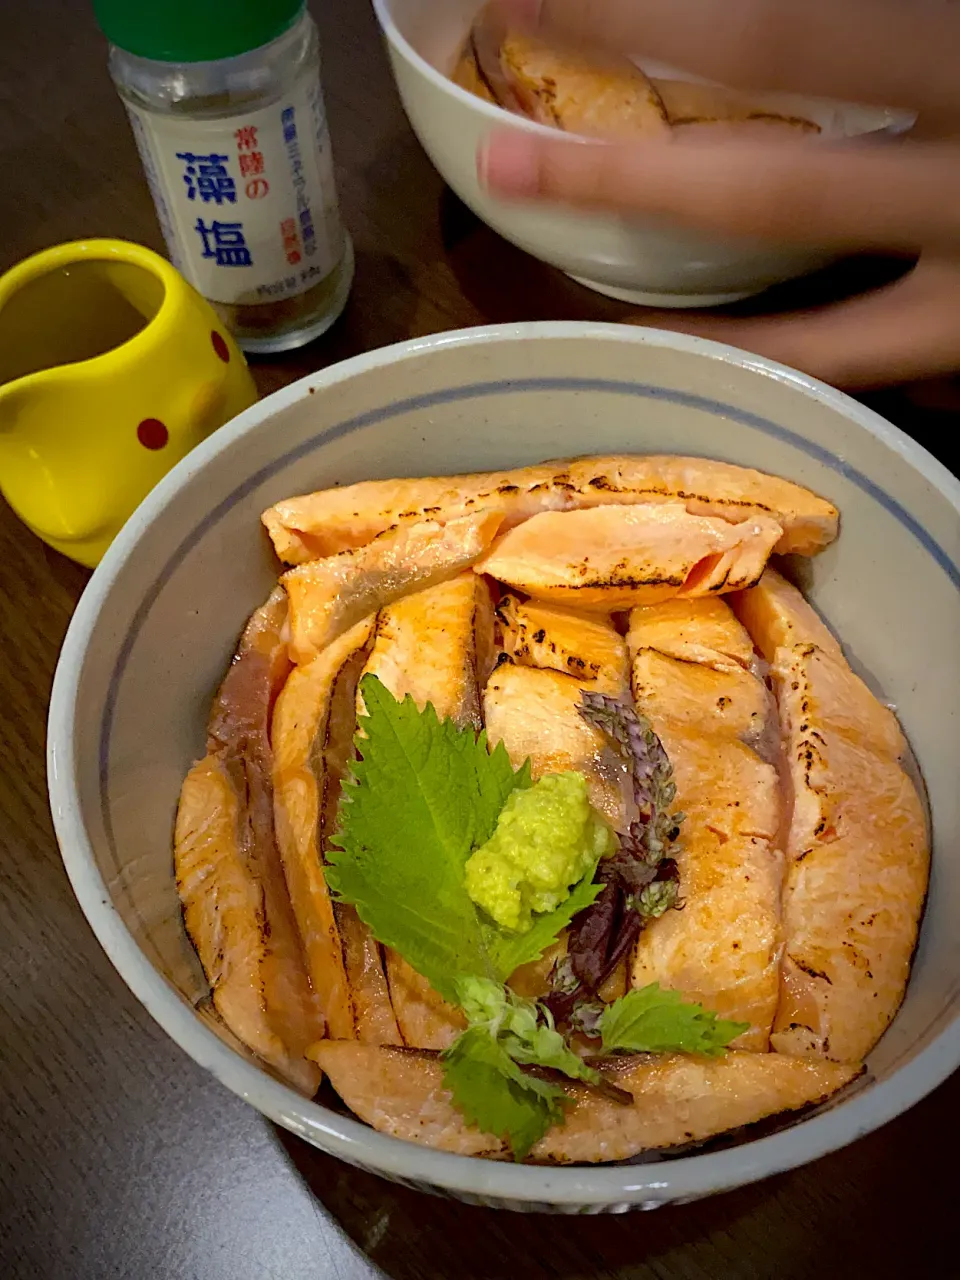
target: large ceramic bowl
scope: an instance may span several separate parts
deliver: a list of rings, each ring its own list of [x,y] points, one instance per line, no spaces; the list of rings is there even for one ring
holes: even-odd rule
[[[80,603],[63,649],[50,712],[49,769],[53,814],[68,873],[93,930],[130,988],[185,1052],[267,1116],[329,1153],[411,1185],[507,1208],[587,1212],[647,1207],[696,1198],[802,1164],[855,1139],[913,1104],[960,1064],[960,786],[960,483],[891,425],[836,391],[744,353],[684,336],[612,326],[537,323],[445,334],[368,354],[299,381],[248,410],[196,449],[154,491],[111,547]],[[266,596],[278,572],[258,518],[263,508],[292,493],[363,479],[504,467],[566,455],[611,451],[676,451],[753,465],[809,485],[840,505],[843,528],[839,541],[812,563],[810,592],[862,668],[896,706],[924,772],[934,819],[934,880],[909,993],[895,1023],[869,1060],[870,1073],[846,1099],[779,1132],[706,1153],[623,1167],[534,1168],[487,1162],[410,1146],[300,1096],[270,1076],[226,1034],[202,1000],[207,989],[183,930],[172,869],[172,824],[181,778],[202,750],[207,709],[246,617]]]
[[[423,147],[446,182],[481,219],[515,245],[602,293],[634,303],[668,307],[699,307],[731,302],[827,264],[832,255],[816,248],[705,239],[659,224],[597,213],[587,214],[496,200],[480,187],[475,170],[478,144],[495,127],[541,133],[544,127],[515,117],[454,85],[449,78],[472,22],[484,0],[373,0],[405,111]],[[861,108],[838,109],[835,103],[782,100],[785,108],[810,117],[832,132],[848,135],[906,127],[908,119],[881,110]]]

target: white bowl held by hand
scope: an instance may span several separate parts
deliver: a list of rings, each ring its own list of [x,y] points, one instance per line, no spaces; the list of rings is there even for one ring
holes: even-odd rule
[[[755,294],[777,283],[824,266],[838,255],[815,247],[706,238],[663,223],[496,199],[480,186],[475,166],[479,144],[495,127],[540,133],[545,127],[509,113],[467,92],[449,79],[482,0],[372,0],[388,45],[391,63],[405,111],[418,138],[441,176],[472,211],[508,241],[602,293],[637,304],[668,307],[698,307],[720,305]],[[876,132],[890,125],[893,117],[883,110],[854,108],[844,111],[844,133]],[[837,127],[836,104],[806,102],[804,113],[833,132]],[[801,101],[788,103],[799,114]]]
[[[960,790],[955,782],[960,739],[960,482],[899,431],[835,390],[741,352],[679,335],[614,326],[539,323],[444,334],[361,356],[283,389],[251,408],[189,455],[154,491],[115,541],[78,605],[58,667],[49,722],[50,793],[57,834],[76,894],[97,936],[132,991],[188,1054],[267,1116],[329,1153],[411,1185],[512,1209],[593,1212],[656,1206],[727,1189],[812,1160],[870,1131],[913,1104],[960,1064]],[[766,470],[808,486],[838,504],[843,519],[840,540],[810,563],[810,596],[841,636],[850,654],[897,709],[925,776],[933,818],[934,870],[915,968],[903,1008],[849,1096],[768,1135],[702,1153],[625,1166],[552,1168],[516,1166],[432,1151],[374,1132],[359,1121],[303,1098],[276,1080],[228,1035],[203,1000],[208,988],[184,932],[173,873],[172,828],[181,780],[203,749],[207,711],[246,618],[267,597],[279,571],[258,516],[286,496],[367,479],[499,468],[563,456],[616,452],[671,452],[709,456]]]

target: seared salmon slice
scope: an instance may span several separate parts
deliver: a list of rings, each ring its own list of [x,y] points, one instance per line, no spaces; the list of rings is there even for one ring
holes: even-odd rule
[[[780,577],[768,572],[758,588],[735,601],[740,614],[754,629],[755,642],[770,655],[793,798],[789,818],[781,996],[772,1040],[779,1051],[853,1061],[867,1055],[894,1017],[906,987],[929,875],[929,847],[924,812],[917,789],[898,763],[906,745],[895,718],[848,667],[835,640],[798,591]]]
[[[497,100],[481,76],[473,50],[472,43],[468,42],[461,54],[450,78],[455,84],[469,92],[491,103],[496,104]]]
[[[768,515],[784,529],[776,548],[779,553],[814,554],[830,544],[837,535],[839,516],[835,506],[798,485],[758,471],[708,459],[663,455],[616,455],[552,462],[513,470],[455,476],[363,482],[286,500],[265,511],[262,518],[281,560],[293,565],[362,546],[394,526],[432,520],[442,524],[482,510],[503,510],[505,531],[539,512],[605,505],[682,502],[690,513],[738,522]]]
[[[175,869],[186,927],[210,983],[214,1007],[233,1034],[300,1091],[311,1097],[320,1083],[319,1071],[305,1056],[306,1046],[324,1032],[324,1019],[308,978],[302,944],[287,893],[274,827],[272,804],[272,755],[268,726],[273,703],[289,669],[284,634],[287,601],[278,589],[248,623],[233,663],[217,694],[208,731],[207,756],[189,772],[182,789],[175,830]]]
[[[779,961],[782,942],[781,917],[782,857],[776,843],[780,822],[779,784],[776,769],[736,740],[667,732],[663,723],[653,722],[674,767],[678,808],[686,814],[677,856],[683,910],[670,912],[651,923],[640,936],[633,955],[631,982],[636,987],[656,981],[731,1019],[752,1024],[736,1042],[738,1048],[766,1050],[779,996]]]
[[[486,581],[469,571],[448,582],[409,595],[382,609],[376,621],[376,638],[363,674],[375,674],[398,700],[410,695],[421,709],[430,702],[441,719],[451,719],[461,726],[481,727],[480,690],[489,670],[493,627],[493,602]],[[460,1011],[443,1000],[393,949],[384,949],[390,997],[405,1044],[426,1049],[445,1049],[466,1025]],[[363,715],[362,697],[358,694],[358,712]]]
[[[579,713],[582,685],[572,677],[555,671],[518,666],[507,660],[490,676],[484,695],[485,722],[491,748],[502,741],[515,769],[530,759],[534,780],[547,774],[573,770],[582,772],[587,781],[590,803],[618,830],[624,830],[632,815],[632,788],[624,759],[614,751],[603,734],[585,721]]]
[[[732,596],[728,603],[758,649],[767,661],[773,661],[777,649],[800,643],[812,643],[835,658],[843,659],[841,646],[827,626],[799,591],[773,568],[768,567],[754,589]]]
[[[781,996],[772,1041],[781,1052],[820,1054],[841,1061],[858,1060],[872,1049],[899,1009],[907,982],[928,880],[929,862],[924,815],[915,787],[897,763],[851,742],[826,726],[800,734],[790,729],[795,777],[812,803],[803,807],[814,811],[791,823],[783,914],[785,946]]]
[[[370,617],[339,638],[310,663],[293,670],[278,700],[273,719],[274,765],[274,800],[277,832],[290,896],[304,943],[310,976],[324,1011],[330,1035],[336,1038],[356,1037],[372,1043],[400,1043],[377,947],[352,908],[332,902],[324,876],[324,854],[335,831],[341,784],[353,758],[356,688],[374,630]]]
[[[824,721],[853,740],[895,760],[902,758],[908,747],[894,712],[880,702],[863,681],[850,668],[836,639],[798,590],[773,570],[767,569],[756,589],[731,597],[731,608],[752,628],[763,656],[780,668],[778,683],[791,685],[795,678],[807,687],[806,699],[812,719]],[[795,676],[788,671],[795,665],[801,667]]]
[[[652,922],[639,937],[632,961],[632,983],[640,987],[656,980],[730,1019],[749,1022],[751,1027],[736,1043],[742,1049],[766,1050],[779,992],[781,854],[776,846],[782,820],[780,787],[776,765],[776,710],[765,684],[730,655],[752,656],[752,645],[724,601],[710,600],[710,610],[691,631],[691,617],[674,602],[632,611],[627,641],[633,660],[633,690],[636,706],[658,732],[673,766],[677,809],[685,813],[678,856],[683,911],[672,911]],[[704,654],[706,662],[668,655],[669,651]],[[652,638],[660,649],[644,646]]]
[[[674,727],[688,727],[691,731],[737,738],[754,747],[763,742],[771,725],[776,733],[776,711],[768,690],[750,671],[737,667],[727,670],[719,670],[690,660],[671,657],[649,648],[641,648],[633,660],[634,695],[647,716],[659,723],[671,722]]]
[[[362,1043],[379,1045],[404,1043],[392,1003],[385,968],[384,952],[366,924],[360,919],[354,907],[336,902],[335,909],[337,924],[343,947],[344,964],[353,997],[356,1014],[356,1038]]]
[[[450,580],[474,563],[490,545],[502,520],[499,512],[487,511],[440,524],[433,520],[390,529],[365,546],[320,559],[287,572],[281,579],[290,601],[291,654],[298,664],[308,661],[357,622],[408,593]]]
[[[442,999],[426,978],[421,975],[397,952],[391,948],[385,948],[384,952],[390,997],[405,1044],[425,1050],[442,1050],[449,1047],[467,1024],[461,1010]]]
[[[722,671],[744,669],[757,672],[756,657],[752,639],[725,601],[714,596],[680,598],[650,607],[639,607],[631,611],[628,640],[631,658],[641,649],[650,649],[668,656]]]
[[[782,530],[770,517],[759,517],[735,525],[721,519],[690,514],[680,502],[631,506],[603,506],[563,512],[543,512],[499,537],[473,568],[534,597],[583,609],[621,610],[683,596],[700,596],[736,590],[756,583]]]
[[[668,721],[653,720],[673,766],[678,792],[677,806],[686,814],[683,837],[711,829],[721,837],[752,836],[771,841],[776,839],[782,824],[782,799],[775,766],[760,758],[755,750],[734,738],[696,733],[676,728]]]
[[[843,659],[839,660],[812,643],[801,643],[777,651],[771,669],[781,706],[786,693],[804,695],[799,700],[791,696],[790,702],[797,712],[795,719],[797,726],[805,720],[823,723],[852,742],[885,758],[897,761],[907,752],[906,740],[894,713],[879,701],[860,677],[855,675]]]
[[[626,58],[607,57],[592,51],[588,56],[571,48],[558,49],[531,35],[509,31],[500,42],[498,64],[507,90],[524,114],[540,123],[583,136],[632,138],[644,136],[667,137],[669,128],[664,108],[648,77]],[[482,70],[487,71],[488,60],[484,55],[485,42],[476,37]],[[496,91],[496,72],[489,77]]]
[[[176,826],[176,871],[186,930],[203,965],[218,1016],[236,1037],[292,1085],[309,1097],[316,1091],[321,1077],[314,1065],[303,1058],[302,1031],[310,1024],[322,1030],[323,1022],[308,990],[302,961],[298,956],[289,971],[275,949],[270,951],[265,926],[264,894],[258,878],[247,863],[241,836],[246,824],[242,801],[222,761],[211,754],[192,768],[182,787]],[[277,1005],[293,1006],[302,1002],[305,1012],[298,1032],[296,1013],[287,1008],[278,1018]],[[279,943],[281,955],[289,950]]]
[[[624,641],[607,617],[583,613],[531,599],[522,604],[517,597],[507,594],[497,604],[498,627],[502,647],[518,664],[563,672],[573,676],[588,688],[620,698],[629,691],[629,667]]]
[[[739,835],[724,840],[708,831],[683,846],[679,859],[682,911],[669,913],[650,924],[636,944],[631,971],[632,986],[643,986],[656,981],[728,1019],[749,1023],[751,1028],[735,1040],[736,1047],[763,1052],[767,1049],[778,998],[780,939],[780,858],[768,840]]]
[[[529,1161],[553,1164],[594,1163],[627,1160],[643,1152],[700,1141],[778,1113],[821,1102],[861,1074],[858,1066],[795,1058],[775,1053],[761,1054],[732,1051],[715,1060],[677,1055],[639,1055],[605,1066],[603,1076],[634,1097],[634,1105],[620,1105],[590,1088],[571,1083],[565,1090],[572,1101],[563,1124],[554,1126],[532,1150]],[[443,1085],[443,1066],[437,1057],[326,1039],[310,1050],[347,1106],[374,1129],[412,1142],[463,1155],[509,1158],[504,1141],[467,1124]]]
[[[363,674],[375,674],[399,701],[410,695],[421,709],[430,701],[441,719],[453,719],[459,726],[481,728],[480,691],[492,664],[493,601],[485,580],[468,571],[445,583],[408,595],[383,608],[377,618],[374,645]],[[362,698],[358,697],[358,712],[363,715]]]

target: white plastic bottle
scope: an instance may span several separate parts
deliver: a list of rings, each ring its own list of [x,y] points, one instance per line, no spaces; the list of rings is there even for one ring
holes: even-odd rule
[[[320,78],[317,29],[300,0],[93,0],[98,21],[111,43],[110,71],[128,111],[169,253],[178,270],[215,306],[245,351],[266,354],[302,346],[327,330],[345,307],[353,276],[353,251],[340,219]]]

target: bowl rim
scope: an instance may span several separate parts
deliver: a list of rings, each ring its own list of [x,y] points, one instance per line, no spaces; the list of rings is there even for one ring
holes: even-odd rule
[[[615,1206],[653,1207],[729,1189],[813,1161],[880,1127],[919,1101],[960,1066],[960,1017],[951,1021],[915,1058],[826,1113],[811,1116],[782,1131],[721,1151],[638,1165],[557,1167],[517,1165],[432,1150],[385,1134],[306,1099],[236,1052],[205,1025],[143,953],[113,904],[81,820],[76,767],[77,693],[94,627],[120,573],[174,495],[222,453],[284,409],[318,391],[429,351],[528,339],[588,339],[660,347],[701,355],[788,385],[850,419],[918,471],[960,514],[960,481],[920,445],[882,417],[841,392],[802,373],[724,344],[668,331],[613,324],[567,321],[491,325],[416,338],[357,356],[301,378],[251,406],[192,451],[165,476],[128,521],[93,574],[70,623],[55,674],[48,721],[47,753],[49,794],[55,830],[67,874],[87,921],[116,970],[153,1018],[192,1059],[269,1118],[333,1155],[400,1181],[416,1181],[471,1199],[511,1202],[517,1208],[557,1207],[586,1210]]]

